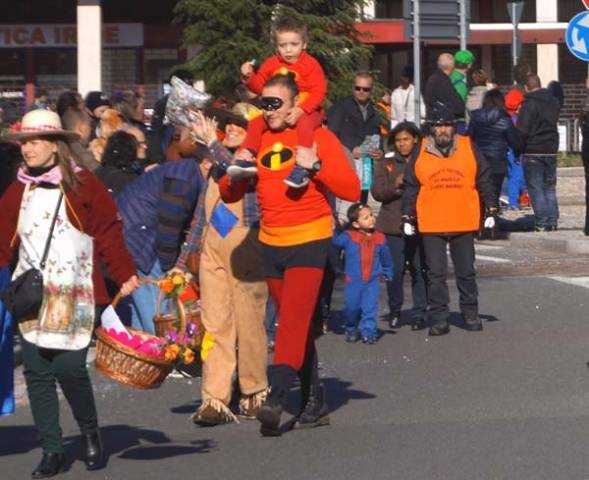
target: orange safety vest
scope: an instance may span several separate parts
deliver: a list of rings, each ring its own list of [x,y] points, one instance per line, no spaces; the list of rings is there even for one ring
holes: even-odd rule
[[[479,194],[476,187],[477,163],[469,138],[464,136],[455,135],[456,147],[454,153],[446,158],[437,156],[426,151],[428,140],[422,142],[421,150],[415,165],[416,178],[421,183],[416,205],[418,228],[421,233],[452,233],[478,231],[480,221],[480,203]]]

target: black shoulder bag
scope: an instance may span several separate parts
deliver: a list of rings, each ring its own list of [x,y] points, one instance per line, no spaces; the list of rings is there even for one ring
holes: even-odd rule
[[[3,303],[5,307],[12,315],[14,320],[17,322],[27,319],[37,318],[43,299],[43,271],[45,267],[51,241],[57,217],[64,193],[61,191],[58,201],[49,232],[45,245],[43,256],[40,262],[40,269],[34,268],[30,268],[12,281],[0,294],[0,299]]]

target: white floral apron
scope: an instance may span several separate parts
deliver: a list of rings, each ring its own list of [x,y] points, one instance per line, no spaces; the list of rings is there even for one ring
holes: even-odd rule
[[[25,320],[19,324],[21,333],[26,340],[40,347],[53,349],[76,350],[87,347],[91,339],[95,315],[95,305],[92,275],[93,269],[93,238],[77,229],[68,221],[65,194],[59,209],[43,276],[44,280],[44,293],[42,305],[37,319]],[[13,275],[13,280],[31,267],[39,268],[47,238],[60,194],[60,188],[30,188],[26,186],[21,203],[17,233],[20,240],[19,260]]]

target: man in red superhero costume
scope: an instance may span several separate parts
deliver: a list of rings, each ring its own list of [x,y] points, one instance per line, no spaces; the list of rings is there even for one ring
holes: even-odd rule
[[[357,201],[360,195],[360,184],[357,176],[347,160],[342,146],[333,133],[322,127],[315,131],[313,148],[300,147],[296,130],[289,127],[286,122],[287,113],[298,101],[298,87],[290,76],[275,76],[265,83],[260,102],[268,128],[264,133],[257,157],[258,174],[256,180],[240,180],[232,183],[226,175],[219,183],[224,202],[238,201],[244,194],[250,181],[255,181],[261,216],[259,237],[262,244],[266,281],[278,311],[278,325],[273,363],[270,374],[270,394],[256,418],[261,422],[261,434],[268,436],[280,435],[280,416],[287,403],[288,391],[296,374],[300,376],[303,400],[301,413],[296,420],[299,428],[328,424],[325,395],[317,373],[317,356],[313,337],[310,333],[311,321],[317,300],[332,234],[333,217],[328,195],[332,194],[347,201]],[[307,186],[294,192],[283,182],[296,164],[309,171],[311,180]]]

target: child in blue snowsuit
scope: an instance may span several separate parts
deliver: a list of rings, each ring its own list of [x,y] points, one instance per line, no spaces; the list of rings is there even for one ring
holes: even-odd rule
[[[344,315],[347,342],[356,342],[361,334],[362,343],[375,344],[377,336],[377,321],[380,287],[381,281],[392,280],[393,272],[393,264],[391,255],[384,236],[381,232],[374,231],[375,218],[369,206],[359,203],[351,205],[348,211],[348,217],[350,228],[334,236],[333,241],[334,245],[343,249],[345,253],[345,264],[346,284],[344,288]]]

